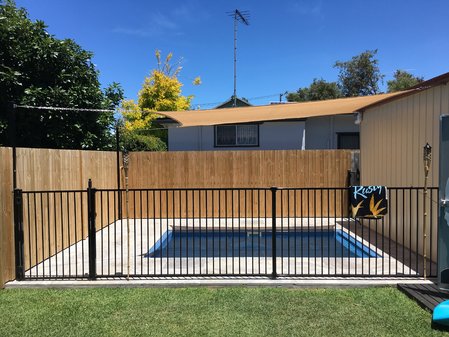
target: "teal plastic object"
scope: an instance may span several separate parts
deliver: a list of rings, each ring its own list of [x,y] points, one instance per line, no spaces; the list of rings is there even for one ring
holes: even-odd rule
[[[449,327],[449,300],[443,302],[436,306],[433,312],[432,318],[432,322],[438,324],[436,325],[442,326]]]

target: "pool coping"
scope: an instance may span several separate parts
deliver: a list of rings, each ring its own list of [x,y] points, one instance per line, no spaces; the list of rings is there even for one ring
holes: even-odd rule
[[[207,277],[195,278],[191,277],[177,278],[165,277],[167,278],[137,279],[132,279],[128,280],[124,279],[94,280],[73,280],[11,281],[5,284],[5,289],[21,289],[25,288],[36,289],[98,288],[173,288],[196,287],[275,287],[298,288],[349,288],[374,287],[397,286],[397,284],[433,284],[434,279],[412,278],[360,278],[355,277],[351,278],[319,278],[297,277],[280,277],[275,280],[263,277]]]

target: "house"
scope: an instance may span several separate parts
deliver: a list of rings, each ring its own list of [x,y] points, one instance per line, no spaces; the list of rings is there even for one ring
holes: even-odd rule
[[[440,163],[440,158],[449,158],[449,152],[446,157],[440,155],[440,142],[448,141],[449,135],[440,132],[442,116],[449,115],[449,72],[418,84],[406,91],[368,96],[335,99],[331,100],[234,108],[224,110],[207,110],[164,112],[165,116],[169,118],[169,142],[172,150],[193,148],[203,150],[229,149],[255,147],[262,149],[335,149],[355,145],[357,134],[360,133],[361,172],[361,183],[365,185],[409,186],[424,186],[423,164],[423,146],[427,143],[432,146],[432,162],[429,178],[429,186],[438,186],[440,177],[439,166],[447,164],[449,177],[449,163]],[[231,141],[237,143],[230,146]]]
[[[222,103],[215,107],[215,109],[219,109],[235,107],[241,107],[252,106],[246,99],[242,98],[236,97],[234,106],[234,99],[233,95],[230,99]]]
[[[168,151],[238,150],[336,149],[359,149],[359,128],[354,113],[365,106],[399,94],[395,93],[363,97],[347,98],[323,101],[282,104],[275,104],[264,106],[248,106],[234,108],[172,112],[163,113],[169,118],[161,121],[164,126],[168,128]],[[229,101],[220,106],[229,106]]]

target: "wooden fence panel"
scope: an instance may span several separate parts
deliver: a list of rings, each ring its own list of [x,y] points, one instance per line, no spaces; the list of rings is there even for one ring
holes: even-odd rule
[[[25,191],[54,190],[86,190],[88,179],[93,179],[94,188],[117,188],[116,157],[116,152],[17,148],[17,187]],[[80,193],[74,193],[56,195],[52,194],[33,194],[24,196],[24,230],[25,241],[29,244],[24,247],[25,252],[25,267],[28,268],[75,243],[87,237],[87,200],[85,194],[83,203]],[[0,148],[0,209],[1,213],[0,234],[0,286],[15,277],[13,200],[12,195],[13,188],[12,177],[12,148]],[[99,228],[107,225],[104,221],[97,219]]]
[[[129,187],[138,189],[143,188],[156,188],[161,189],[182,188],[253,188],[274,186],[295,188],[314,187],[346,187],[347,173],[351,166],[351,150],[325,150],[311,151],[283,150],[281,151],[228,151],[196,152],[170,152],[166,153],[148,152],[131,153],[129,171]],[[346,215],[347,201],[339,195],[335,196],[333,190],[323,192],[312,192],[308,197],[305,190],[302,197],[296,192],[297,213],[302,208],[298,205],[303,202],[303,216],[341,216],[343,211]],[[154,207],[150,207],[151,213],[145,212],[145,208],[140,208],[140,200],[134,195],[130,195],[130,213],[142,214],[143,218],[164,216],[175,213],[183,217],[199,217],[199,191],[195,198],[190,190],[189,195],[184,192],[174,192],[175,202],[169,202],[166,209],[161,210],[158,202]],[[259,206],[258,200],[249,191],[241,190],[240,203],[236,191],[233,199],[230,189],[221,193],[209,191],[207,199],[212,203],[212,193],[214,197],[214,205],[209,205],[210,217],[226,216],[224,202],[228,202],[228,208],[244,212],[246,199],[246,216],[251,216],[251,212],[259,212],[265,215],[264,202]],[[282,205],[287,205],[289,201],[293,210],[294,192],[290,191],[291,201],[287,192],[282,193]],[[277,215],[283,214],[289,210],[281,209],[281,202],[278,203]],[[268,191],[267,203],[271,209],[271,192]],[[151,205],[153,198],[152,191],[148,197]],[[181,203],[181,211],[171,209],[179,207],[179,199]],[[168,192],[170,201],[173,192]],[[160,195],[153,196],[159,201]],[[231,199],[224,201],[221,197]],[[167,196],[163,196],[162,204]],[[190,207],[185,207],[190,201]],[[205,201],[205,192],[202,198]]]
[[[216,187],[225,188],[266,187],[274,186],[283,187],[346,187],[347,172],[351,166],[351,151],[347,150],[274,150],[270,151],[225,151],[181,152],[136,152],[130,154],[129,175],[129,188],[212,188]]]
[[[92,179],[95,188],[115,188],[117,184],[116,161],[116,152],[90,151],[42,149],[17,148],[17,184],[19,189],[35,191],[38,190],[55,190],[78,189],[86,189],[87,185],[88,179]]]
[[[12,175],[12,150],[9,148],[0,148],[0,288],[8,280],[14,279],[15,275],[14,238],[13,215]]]

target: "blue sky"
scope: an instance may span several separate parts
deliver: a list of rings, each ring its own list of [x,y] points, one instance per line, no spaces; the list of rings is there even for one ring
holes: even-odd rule
[[[396,69],[404,69],[427,79],[449,71],[449,28],[447,24],[448,0],[342,0],[301,0],[269,1],[265,0],[191,1],[169,0],[161,1],[113,0],[105,1],[17,0],[17,5],[27,8],[31,18],[45,20],[49,32],[59,38],[72,38],[84,48],[95,53],[94,62],[100,71],[100,77],[103,87],[113,81],[121,82],[127,98],[136,98],[144,79],[156,65],[154,50],[159,49],[164,54],[172,51],[175,59],[183,58],[180,80],[184,83],[183,94],[195,96],[192,105],[207,109],[230,98],[233,92],[233,20],[225,13],[237,9],[250,11],[250,26],[238,26],[238,71],[237,94],[247,98],[255,105],[262,105],[279,99],[280,93],[308,86],[315,77],[335,82],[338,74],[332,65],[338,60],[346,60],[368,49],[378,49],[381,72],[386,75],[383,87]],[[196,76],[201,76],[202,86],[190,85]]]

